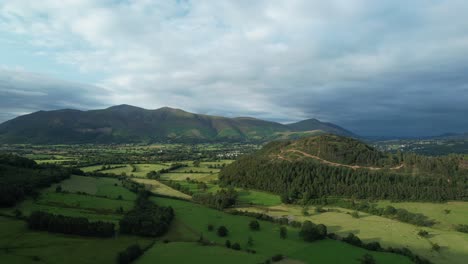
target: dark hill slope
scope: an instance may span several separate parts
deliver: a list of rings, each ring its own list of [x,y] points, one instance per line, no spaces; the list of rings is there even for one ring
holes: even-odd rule
[[[394,155],[380,152],[354,139],[330,135],[323,135],[291,141],[278,141],[269,143],[262,149],[255,153],[240,158],[223,169],[220,174],[220,182],[225,185],[231,185],[262,190],[280,194],[285,202],[307,202],[312,199],[328,196],[335,196],[377,199],[440,201],[453,199],[458,200],[468,199],[467,178],[467,171],[459,168],[459,157],[441,157],[433,158],[411,154],[403,155]]]
[[[290,127],[279,123],[266,121],[253,118],[230,118],[190,113],[182,110],[165,107],[154,110],[149,110],[127,105],[120,105],[100,110],[81,111],[68,109],[51,111],[41,111],[15,118],[0,125],[0,143],[32,143],[36,144],[79,143],[119,143],[142,142],[163,141],[168,140],[186,142],[203,142],[227,140],[246,140],[253,141],[269,140],[292,131]],[[318,133],[327,132],[324,130]]]
[[[292,131],[306,131],[319,130],[327,132],[327,133],[339,135],[351,137],[355,137],[356,135],[349,131],[341,127],[331,123],[326,122],[322,122],[316,119],[309,119],[301,121],[294,123],[293,123],[286,125],[292,129]]]

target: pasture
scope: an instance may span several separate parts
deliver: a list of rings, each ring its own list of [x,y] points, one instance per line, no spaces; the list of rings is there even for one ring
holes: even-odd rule
[[[91,263],[115,264],[117,253],[123,250],[132,244],[137,243],[143,246],[147,246],[151,243],[151,239],[129,236],[120,236],[116,238],[91,238],[76,236],[46,233],[28,230],[24,221],[9,219],[11,218],[0,217],[0,259],[2,263],[46,263],[57,264],[68,263],[72,264]]]
[[[421,213],[438,222],[434,227],[439,229],[446,230],[454,230],[454,226],[460,224],[468,224],[468,202],[454,201],[443,203],[434,203],[412,202],[400,202],[396,203],[387,201],[379,201],[378,204],[380,207],[384,207],[390,205],[396,208],[402,208],[415,213]]]
[[[241,251],[237,251],[229,249],[223,246],[205,246],[192,242],[172,242],[170,243],[157,243],[135,262],[137,264],[168,263],[219,263],[221,262],[225,264],[252,263],[259,263],[265,260],[262,255],[251,254]]]
[[[239,208],[239,210],[243,210],[264,213],[273,216],[281,217],[285,216],[293,219],[299,221],[309,220],[318,224],[326,224],[329,228],[330,232],[334,232],[342,236],[353,233],[360,237],[364,242],[378,241],[385,247],[407,247],[415,253],[424,257],[436,263],[449,263],[460,264],[465,263],[468,253],[468,234],[452,231],[442,230],[435,227],[431,228],[424,227],[420,227],[390,219],[359,212],[360,218],[355,218],[350,215],[351,210],[334,207],[330,207],[331,211],[322,213],[314,213],[314,207],[309,208],[310,216],[304,216],[302,212],[303,208],[299,206],[289,205],[278,205],[280,206],[261,207]],[[430,235],[428,238],[423,238],[418,235],[418,231],[423,229],[428,231]],[[431,249],[431,242],[436,243],[441,246],[441,250],[436,252]]]
[[[174,189],[173,189],[166,185],[156,180],[149,179],[133,178],[131,179],[137,183],[144,184],[147,190],[157,194],[174,197],[185,199],[191,199],[191,196],[188,195]]]
[[[167,239],[171,241],[196,241],[202,233],[204,238],[220,246],[224,245],[226,239],[229,239],[232,243],[236,242],[240,244],[242,249],[250,248],[257,251],[256,255],[264,257],[265,260],[270,257],[276,254],[284,254],[290,258],[310,263],[316,262],[321,263],[359,263],[358,259],[364,254],[368,253],[374,256],[378,263],[412,263],[406,258],[398,255],[378,252],[373,252],[351,246],[347,244],[333,240],[326,240],[309,243],[304,242],[299,238],[297,229],[288,227],[288,239],[282,240],[279,235],[279,225],[270,222],[260,221],[260,231],[253,231],[249,229],[248,225],[252,218],[232,215],[219,211],[207,208],[200,205],[184,201],[158,197],[151,198],[159,205],[170,206],[174,208],[176,216],[171,228],[167,234],[160,239]],[[222,225],[226,226],[229,231],[229,235],[224,238],[218,237],[215,231],[208,231],[207,224],[212,224],[216,228]],[[253,240],[253,245],[248,247],[247,242],[250,236]],[[152,259],[145,258],[145,261],[152,261]],[[158,242],[154,247],[161,246]]]

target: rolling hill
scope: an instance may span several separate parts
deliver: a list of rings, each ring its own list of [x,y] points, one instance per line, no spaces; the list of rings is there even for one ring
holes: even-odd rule
[[[374,199],[416,200],[423,201],[461,200],[466,198],[466,186],[465,181],[468,176],[468,170],[463,169],[461,162],[461,157],[454,156],[432,157],[422,156],[411,153],[404,153],[392,154],[379,151],[355,139],[335,135],[326,134],[291,140],[285,140],[270,142],[260,150],[249,155],[242,156],[222,170],[219,177],[221,184],[267,191],[283,195],[283,202],[306,202],[310,200],[329,196],[352,197]]]
[[[317,120],[308,120],[288,125],[247,117],[230,118],[191,113],[178,109],[165,107],[154,110],[150,110],[128,105],[119,105],[104,109],[84,111],[68,109],[49,111],[40,111],[18,117],[0,124],[0,143],[64,144],[77,143],[121,143],[166,141],[181,142],[240,141],[260,141],[281,138],[296,138],[305,135],[314,135],[326,133],[333,133],[343,135],[352,135],[351,132],[329,123],[323,123]]]

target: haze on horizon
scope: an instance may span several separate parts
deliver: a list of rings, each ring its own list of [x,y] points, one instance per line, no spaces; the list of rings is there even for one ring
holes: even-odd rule
[[[248,116],[286,123],[311,118],[334,123],[361,135],[384,136],[425,136],[453,132],[468,132],[468,21],[465,17],[468,9],[468,2],[460,0],[408,1],[335,0],[331,1],[188,1],[84,0],[60,1],[5,0],[0,2],[0,122],[31,112],[64,108],[87,109],[104,108],[112,105],[127,104],[152,109],[167,106],[197,113],[227,116]]]

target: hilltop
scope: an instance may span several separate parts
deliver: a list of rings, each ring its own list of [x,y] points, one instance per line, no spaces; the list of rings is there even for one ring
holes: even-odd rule
[[[247,117],[229,118],[225,117],[191,113],[180,109],[165,107],[153,110],[149,110],[129,105],[119,105],[104,109],[83,111],[70,109],[66,109],[50,111],[40,111],[18,117],[0,124],[0,143],[64,144],[87,143],[132,143],[165,141],[182,142],[240,141],[260,141],[281,138],[295,138],[307,135],[314,135],[326,133],[349,135],[350,132],[335,125],[316,120],[312,123],[306,120],[304,124],[296,123],[288,125]]]

